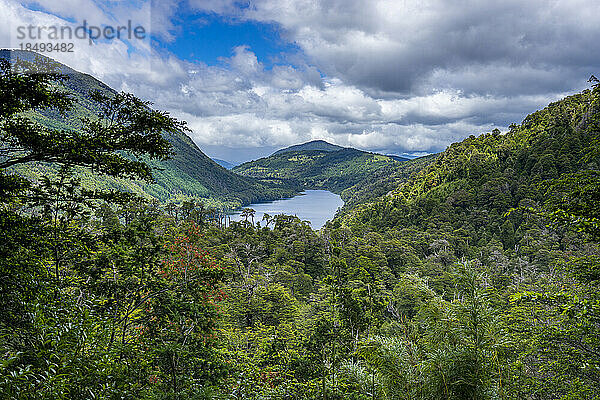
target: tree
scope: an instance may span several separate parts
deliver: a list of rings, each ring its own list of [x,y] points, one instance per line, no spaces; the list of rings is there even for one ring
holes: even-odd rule
[[[223,272],[199,251],[191,232],[166,226],[157,206],[137,199],[126,204],[119,194],[99,194],[82,187],[73,167],[87,168],[95,173],[119,177],[152,180],[152,171],[147,160],[167,158],[171,153],[165,135],[185,128],[185,124],[164,113],[150,109],[149,104],[125,93],[90,93],[98,111],[93,118],[82,118],[79,129],[67,130],[45,128],[28,117],[35,112],[45,112],[52,108],[68,114],[72,101],[60,84],[68,77],[55,73],[47,74],[37,70],[37,64],[21,62],[17,66],[0,60],[0,190],[3,204],[0,209],[0,297],[3,307],[0,317],[0,353],[4,354],[0,368],[0,392],[8,398],[135,398],[161,396],[166,391],[176,396],[199,392],[198,388],[213,383],[221,371],[209,341],[216,310],[210,299]],[[38,182],[29,182],[11,172],[11,167],[41,162],[56,166],[56,178],[42,176]],[[174,237],[173,247],[163,248],[162,244]],[[186,372],[187,380],[173,379],[175,375]],[[156,327],[154,336],[145,334]],[[121,210],[113,209],[120,202]]]
[[[244,208],[242,211],[241,215],[245,220],[246,224],[248,222],[248,218],[251,218],[252,220],[252,225],[254,225],[254,218],[256,211],[250,208]]]
[[[263,216],[262,220],[265,221],[265,225],[268,229],[269,226],[273,221],[274,220],[272,216],[267,213],[264,213]]]
[[[150,102],[145,102],[128,93],[108,94],[97,92],[90,93],[90,97],[97,105],[97,115],[93,118],[81,118],[81,129],[71,130],[45,128],[23,114],[26,112],[54,108],[63,113],[69,111],[72,101],[67,93],[59,84],[69,77],[57,73],[43,74],[35,72],[35,63],[22,63],[16,66],[3,59],[0,64],[0,168],[2,172],[2,191],[7,195],[11,178],[6,176],[6,167],[33,162],[47,162],[68,167],[79,166],[89,168],[94,172],[117,177],[126,177],[152,180],[151,169],[142,157],[149,159],[166,159],[170,154],[170,144],[164,137],[165,133],[186,129],[185,123],[176,120],[166,113],[149,108]]]

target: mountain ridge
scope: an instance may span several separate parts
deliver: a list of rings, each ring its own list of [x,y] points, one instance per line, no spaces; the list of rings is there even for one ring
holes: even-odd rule
[[[405,161],[398,161],[393,157],[351,148],[342,148],[337,151],[328,146],[329,150],[310,150],[288,151],[276,152],[270,156],[247,162],[235,167],[233,171],[239,174],[260,179],[272,179],[279,180],[308,189],[324,189],[340,194],[345,190],[367,179],[377,171],[386,170],[392,171]]]
[[[314,140],[307,142],[290,146],[276,151],[271,156],[290,152],[318,150],[319,151],[337,151],[345,149],[345,147],[340,146],[329,143],[323,140]]]

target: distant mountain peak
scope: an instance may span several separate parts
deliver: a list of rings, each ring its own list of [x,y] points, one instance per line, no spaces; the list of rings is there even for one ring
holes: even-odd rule
[[[344,149],[344,147],[332,144],[327,142],[323,140],[314,140],[301,144],[294,145],[277,151],[273,155],[297,151],[309,151],[313,150],[324,151],[330,152],[337,151]]]
[[[318,139],[317,140],[313,140],[305,143],[303,144],[323,144],[328,146],[341,147],[330,143],[324,140]]]

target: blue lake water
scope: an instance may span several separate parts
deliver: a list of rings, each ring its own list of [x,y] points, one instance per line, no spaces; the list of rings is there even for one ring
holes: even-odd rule
[[[313,229],[319,229],[323,227],[327,221],[333,218],[338,208],[342,207],[344,203],[339,195],[333,193],[325,190],[306,190],[303,193],[292,198],[279,200],[267,203],[251,204],[245,208],[253,208],[256,212],[254,219],[255,222],[262,221],[263,215],[266,213],[272,216],[280,214],[294,215],[302,220],[309,221]],[[245,219],[241,217],[241,210],[230,216],[232,221],[240,221]]]

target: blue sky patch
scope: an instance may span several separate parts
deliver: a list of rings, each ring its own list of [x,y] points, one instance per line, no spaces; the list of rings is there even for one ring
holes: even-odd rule
[[[192,62],[200,62],[210,65],[217,65],[221,63],[221,59],[231,56],[235,47],[240,46],[247,46],[268,70],[272,65],[282,63],[288,54],[296,53],[300,51],[296,45],[286,41],[282,36],[278,25],[228,19],[212,14],[183,12],[174,21],[177,27],[174,42],[159,42],[158,46],[174,54],[180,59]]]

